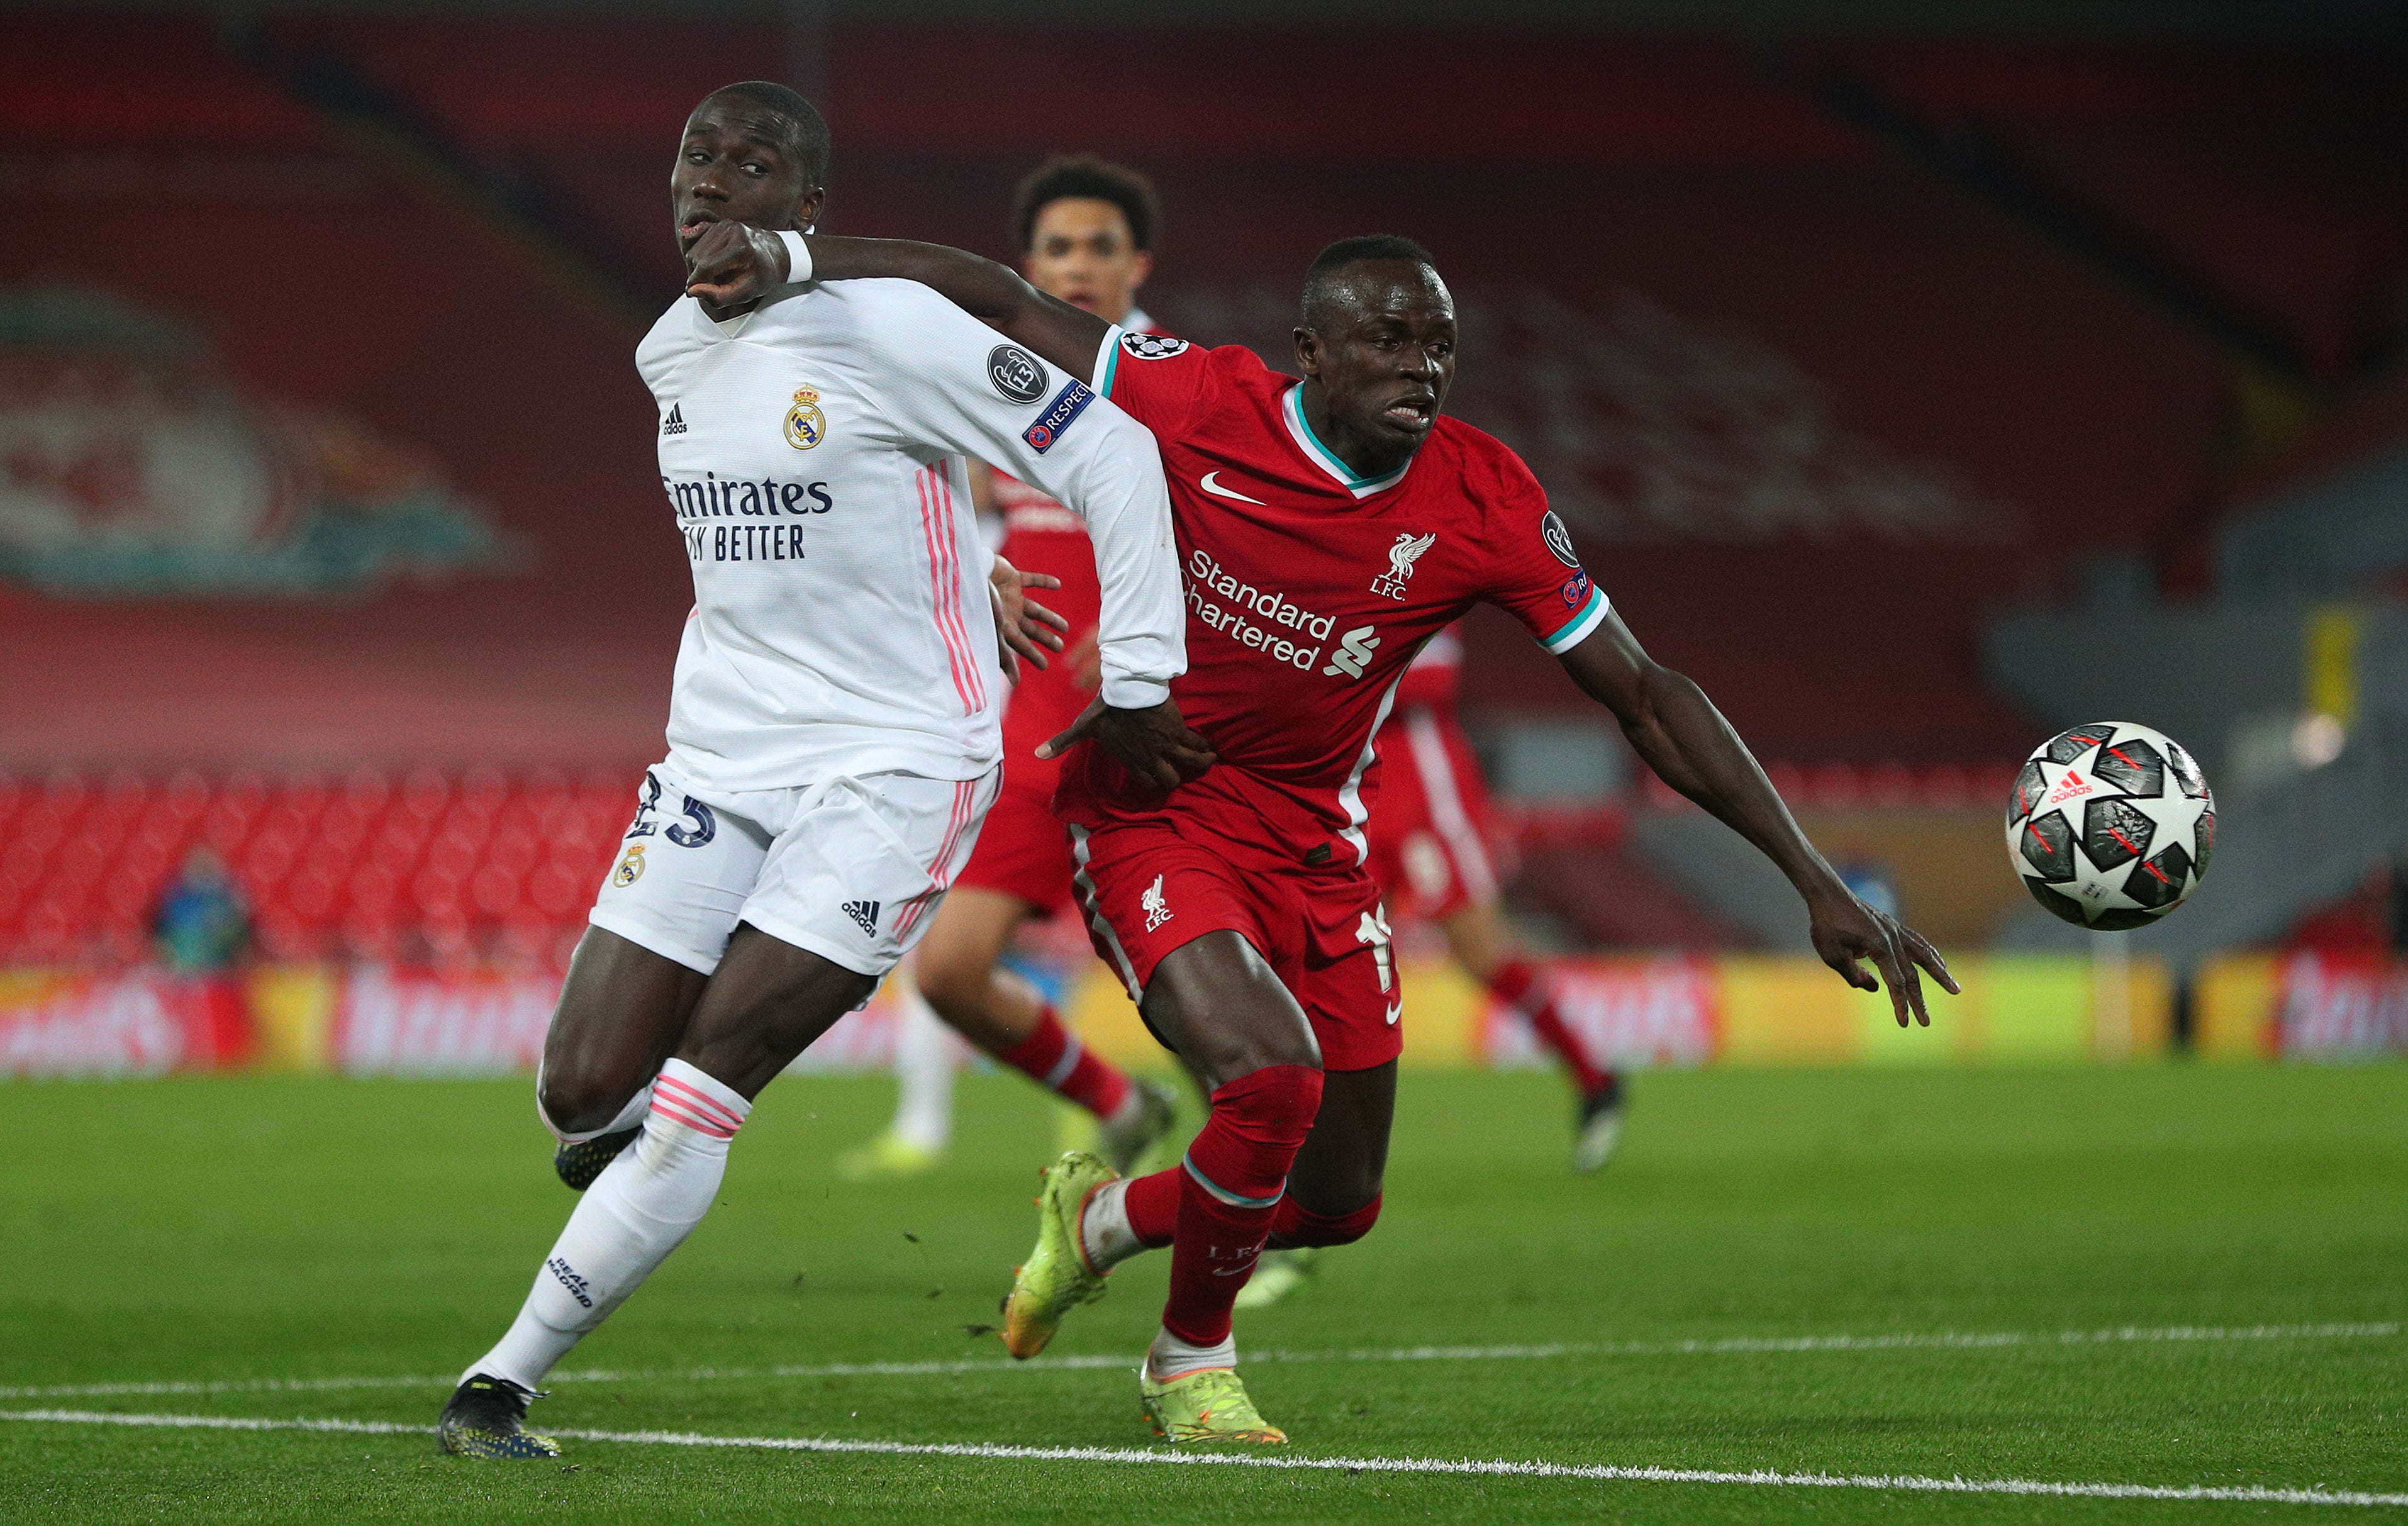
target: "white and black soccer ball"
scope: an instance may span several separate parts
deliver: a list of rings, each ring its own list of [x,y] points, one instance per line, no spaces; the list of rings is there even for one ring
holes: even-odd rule
[[[2215,826],[2213,796],[2196,763],[2186,749],[2152,727],[2119,721],[2077,726],[2058,734],[2030,755],[2012,788],[2005,827],[2006,845],[2016,872],[2036,900],[2055,916],[2093,931],[2119,931],[2151,923],[2181,904],[2197,886],[2214,851]]]

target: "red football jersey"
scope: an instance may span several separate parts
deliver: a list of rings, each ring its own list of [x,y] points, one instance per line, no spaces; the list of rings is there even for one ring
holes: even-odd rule
[[[1409,666],[1397,691],[1395,708],[1399,712],[1417,707],[1450,711],[1455,707],[1459,694],[1463,649],[1459,631],[1451,627],[1429,638]]]
[[[1068,620],[1063,651],[1050,654],[1045,669],[1026,663],[1008,700],[1003,720],[1008,769],[1044,768],[1033,756],[1034,749],[1068,726],[1094,698],[1094,689],[1081,687],[1075,679],[1076,656],[1082,643],[1093,640],[1099,618],[1101,592],[1091,542],[1080,516],[1043,492],[996,470],[993,478],[995,501],[1004,519],[1005,537],[998,552],[1022,571],[1050,574],[1062,579],[1061,589],[1031,591],[1033,597]]]
[[[1398,678],[1426,641],[1484,600],[1505,607],[1554,651],[1569,650],[1604,620],[1609,605],[1588,578],[1537,481],[1516,455],[1484,432],[1443,415],[1407,467],[1374,480],[1361,479],[1314,436],[1301,411],[1301,382],[1271,370],[1243,346],[1205,349],[1168,337],[1114,332],[1098,357],[1096,389],[1151,429],[1162,449],[1187,601],[1187,671],[1170,686],[1185,720],[1215,747],[1220,765],[1165,797],[1130,775],[1100,748],[1084,748],[1063,775],[1056,813],[1082,826],[1168,813],[1295,863],[1362,863],[1368,854],[1361,830],[1375,785],[1373,735],[1392,706]]]

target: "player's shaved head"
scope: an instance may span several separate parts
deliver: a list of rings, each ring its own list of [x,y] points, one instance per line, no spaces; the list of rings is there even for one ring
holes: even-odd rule
[[[1325,248],[1307,269],[1301,296],[1300,320],[1307,328],[1320,330],[1341,325],[1364,308],[1370,297],[1392,287],[1400,274],[1398,266],[1418,267],[1420,280],[1452,307],[1429,252],[1412,239],[1394,235],[1373,235],[1343,238]]]
[[[806,188],[824,184],[832,154],[832,136],[824,117],[810,101],[787,86],[770,81],[754,80],[729,84],[714,91],[696,106],[689,121],[716,106],[750,108],[780,150],[790,157]]]
[[[1307,271],[1296,339],[1297,363],[1306,378],[1301,397],[1309,427],[1358,475],[1369,478],[1401,467],[1434,428],[1455,374],[1456,319],[1452,298],[1426,250],[1409,238],[1384,235],[1342,239],[1323,250]]]

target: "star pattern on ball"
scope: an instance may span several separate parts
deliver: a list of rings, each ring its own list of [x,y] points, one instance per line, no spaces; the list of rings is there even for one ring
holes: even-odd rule
[[[2179,905],[2196,886],[2214,846],[2214,803],[2195,762],[2173,741],[2133,722],[2111,722],[2071,728],[2033,752],[2010,791],[2006,842],[2017,873],[2041,905],[2064,920],[2100,930],[2141,925]]]

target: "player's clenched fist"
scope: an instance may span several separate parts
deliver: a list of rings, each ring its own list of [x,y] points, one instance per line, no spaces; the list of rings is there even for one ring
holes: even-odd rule
[[[783,246],[775,234],[735,221],[712,222],[687,251],[687,293],[707,305],[723,308],[757,300],[786,281],[787,259]]]
[[[1174,701],[1168,699],[1152,707],[1126,709],[1107,706],[1099,695],[1068,729],[1038,749],[1040,760],[1060,757],[1080,741],[1093,737],[1140,777],[1167,792],[1205,773],[1218,761],[1208,740],[1186,725]]]

